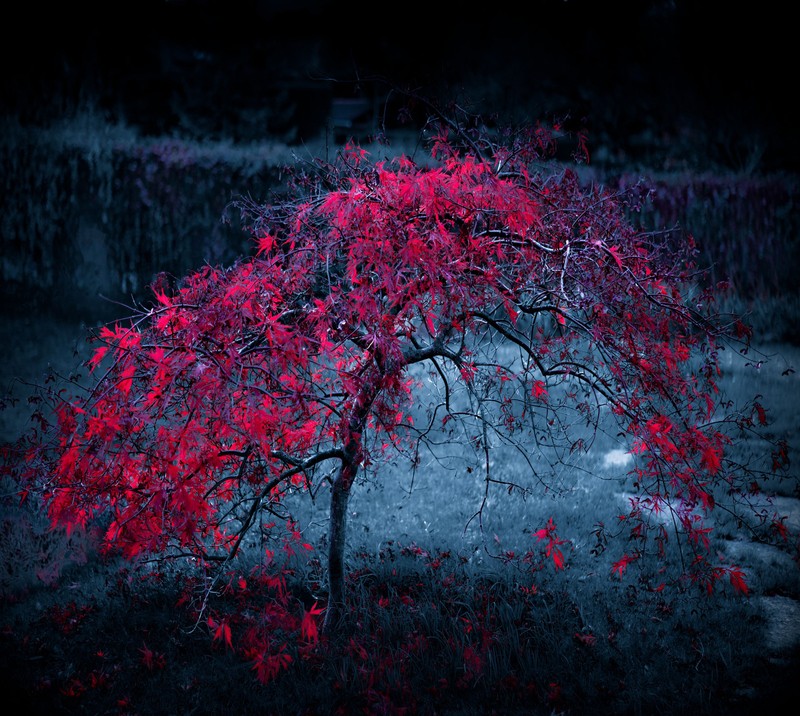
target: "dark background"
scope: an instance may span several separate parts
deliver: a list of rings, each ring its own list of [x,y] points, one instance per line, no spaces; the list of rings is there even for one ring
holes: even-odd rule
[[[247,0],[238,3],[207,0],[144,0],[98,4],[60,3],[52,8],[34,2],[5,13],[0,89],[4,106],[28,124],[45,123],[89,103],[111,121],[122,121],[146,133],[248,141],[272,136],[296,143],[315,137],[330,120],[332,100],[374,99],[388,130],[399,125],[396,104],[383,105],[392,88],[414,91],[441,104],[456,100],[482,113],[499,113],[502,119],[528,121],[566,117],[567,127],[586,130],[597,161],[646,162],[658,169],[713,167],[749,171],[797,170],[799,153],[795,132],[795,31],[788,4],[767,0],[755,4],[697,0],[539,0],[474,4],[409,1],[389,4],[324,0]]]

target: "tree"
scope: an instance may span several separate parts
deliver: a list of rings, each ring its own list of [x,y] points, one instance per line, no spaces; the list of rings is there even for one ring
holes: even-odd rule
[[[748,328],[714,313],[714,291],[703,289],[691,242],[637,231],[629,219],[638,199],[581,182],[575,170],[547,161],[555,145],[540,126],[499,133],[441,118],[431,124],[430,156],[423,164],[404,156],[376,162],[359,146],[346,146],[331,163],[317,162],[298,176],[287,199],[265,207],[243,199],[236,204],[253,226],[257,252],[227,268],[204,266],[171,291],[156,287],[152,305],[138,308],[129,319],[101,329],[89,368],[94,379],[84,390],[65,384],[44,390],[54,417],[39,411],[40,426],[6,454],[22,490],[42,493],[54,524],[85,525],[97,515],[106,515],[106,541],[132,558],[156,553],[225,564],[238,553],[248,532],[272,528],[261,517],[278,514],[288,493],[315,490],[327,478],[331,488],[327,599],[324,630],[333,634],[346,606],[344,562],[348,500],[360,468],[395,450],[415,456],[441,425],[456,421],[482,462],[481,479],[498,483],[488,460],[493,439],[508,439],[528,461],[538,449],[565,461],[587,449],[604,415],[613,417],[637,458],[630,475],[635,496],[621,522],[631,527],[626,549],[613,568],[620,574],[653,545],[664,554],[668,529],[657,513],[670,512],[687,576],[710,589],[726,574],[736,589],[747,590],[738,566],[715,564],[704,516],[719,507],[740,514],[748,505],[759,475],[732,462],[725,450],[732,438],[766,423],[764,409],[756,401],[737,408],[723,401],[716,388],[719,351],[733,340],[747,350]],[[411,420],[419,366],[428,366],[443,394],[423,425]],[[539,533],[559,560],[554,524]],[[788,462],[785,445],[775,445],[772,470]],[[761,520],[761,528],[784,531],[776,515]],[[533,485],[505,484],[510,491],[535,489]]]

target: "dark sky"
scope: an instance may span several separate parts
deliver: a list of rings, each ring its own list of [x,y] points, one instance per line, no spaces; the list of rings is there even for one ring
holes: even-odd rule
[[[32,120],[64,109],[71,103],[93,97],[102,109],[153,132],[173,131],[183,111],[206,115],[206,126],[231,127],[237,113],[273,107],[272,127],[285,130],[277,117],[288,93],[298,110],[284,121],[305,122],[303,131],[313,132],[317,107],[297,97],[321,89],[345,97],[393,86],[414,89],[435,99],[474,100],[482,111],[517,112],[533,118],[536,113],[565,112],[610,142],[653,126],[678,135],[684,124],[698,123],[718,135],[716,141],[747,142],[756,135],[770,142],[770,161],[776,168],[796,160],[793,109],[793,27],[785,4],[769,0],[745,4],[697,0],[560,0],[498,1],[476,5],[415,0],[390,4],[325,0],[142,0],[103,4],[61,3],[54,9],[31,4],[21,8],[15,20],[4,23],[2,103]]]

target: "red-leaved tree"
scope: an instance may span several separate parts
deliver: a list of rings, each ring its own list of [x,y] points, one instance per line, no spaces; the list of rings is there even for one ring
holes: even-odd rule
[[[48,390],[53,418],[41,411],[41,425],[16,446],[14,470],[23,490],[42,493],[54,524],[84,525],[100,514],[108,523],[105,540],[131,558],[154,554],[191,555],[207,564],[231,560],[251,530],[268,530],[288,493],[315,489],[327,475],[331,489],[325,630],[334,631],[344,607],[344,559],[348,501],[360,468],[393,451],[415,453],[444,423],[470,423],[471,448],[480,459],[479,480],[496,481],[488,454],[495,439],[504,435],[528,457],[543,449],[558,460],[585,449],[592,428],[611,418],[626,436],[636,461],[630,475],[634,497],[621,522],[630,528],[614,568],[620,574],[650,548],[663,549],[669,535],[665,520],[649,518],[667,511],[676,541],[684,547],[686,575],[710,588],[725,576],[736,589],[747,590],[739,567],[718,564],[710,553],[706,516],[718,507],[736,512],[748,506],[758,475],[732,462],[725,449],[732,439],[766,421],[759,403],[731,406],[717,392],[718,352],[727,340],[747,341],[744,324],[715,317],[713,297],[693,263],[694,246],[637,230],[631,223],[632,199],[580,181],[576,171],[548,161],[553,142],[540,127],[498,134],[444,120],[431,125],[430,151],[422,163],[404,156],[376,163],[359,146],[347,146],[334,161],[306,166],[289,198],[269,206],[239,201],[257,240],[257,253],[227,268],[207,266],[184,278],[174,290],[155,289],[153,303],[124,321],[102,329],[91,361],[92,382],[84,391],[64,383]],[[427,364],[442,396],[422,425],[411,420],[420,364]],[[561,559],[553,523],[540,533]],[[775,445],[773,470],[787,462],[785,446]],[[781,531],[784,525],[769,515],[760,524]]]

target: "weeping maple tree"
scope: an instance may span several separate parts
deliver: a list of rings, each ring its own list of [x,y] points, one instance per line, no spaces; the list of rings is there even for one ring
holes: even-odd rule
[[[691,241],[641,232],[630,221],[634,199],[579,180],[575,170],[548,160],[554,144],[541,127],[494,133],[444,120],[434,124],[424,163],[405,156],[374,162],[362,148],[349,145],[332,161],[305,167],[287,198],[272,204],[237,203],[254,232],[254,255],[226,268],[206,266],[184,278],[175,289],[155,288],[152,303],[99,332],[87,388],[51,387],[52,414],[17,447],[16,472],[23,489],[43,494],[53,524],[84,525],[103,514],[106,541],[132,559],[158,553],[226,563],[240,551],[248,533],[272,529],[269,519],[292,493],[315,490],[326,478],[331,488],[325,629],[333,632],[345,609],[344,572],[348,503],[361,466],[380,463],[391,451],[412,455],[445,424],[469,422],[471,447],[481,459],[475,479],[504,482],[492,472],[490,456],[494,436],[511,436],[534,475],[537,451],[559,461],[587,449],[587,429],[613,419],[634,456],[630,510],[619,518],[630,528],[613,568],[620,574],[650,548],[663,551],[671,529],[685,553],[684,573],[710,588],[725,576],[739,591],[748,589],[740,568],[715,562],[705,517],[719,507],[738,513],[747,506],[758,477],[727,457],[731,437],[765,423],[764,408],[754,402],[736,408],[723,400],[717,388],[719,350],[726,341],[748,341],[744,324],[715,317],[712,292],[703,291]],[[422,424],[411,418],[422,388],[415,367],[425,364],[440,396]],[[538,534],[559,554],[553,523]],[[787,461],[785,446],[776,445],[773,470]],[[783,531],[781,520],[762,518],[762,527]]]

